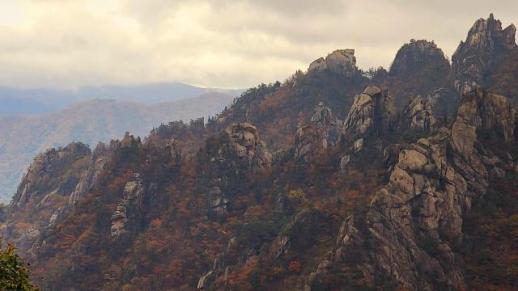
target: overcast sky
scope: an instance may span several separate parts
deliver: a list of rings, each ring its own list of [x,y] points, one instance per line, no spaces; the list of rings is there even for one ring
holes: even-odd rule
[[[398,48],[412,38],[434,40],[450,56],[476,19],[488,16],[491,11],[506,25],[518,22],[518,0],[462,0],[458,1],[420,0],[313,0],[176,0],[0,0],[0,86],[21,87],[74,87],[87,85],[128,84],[170,81],[178,81],[210,87],[241,88],[252,86],[258,83],[285,79],[297,69],[305,70],[311,61],[338,48],[355,48],[359,67],[389,66]]]

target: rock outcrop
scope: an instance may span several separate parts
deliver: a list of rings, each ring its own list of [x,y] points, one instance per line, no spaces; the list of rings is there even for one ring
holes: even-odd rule
[[[431,104],[433,114],[441,125],[445,126],[449,125],[453,122],[459,106],[460,100],[460,95],[452,88],[438,88],[425,97],[427,98]]]
[[[79,190],[84,182],[84,175],[88,170],[92,162],[90,149],[82,143],[72,143],[65,147],[56,149],[51,149],[37,156],[31,164],[14,197],[5,216],[5,227],[1,231],[0,236],[9,238],[11,242],[16,243],[17,247],[31,255],[31,249],[41,233],[54,226],[56,222],[69,207],[69,198],[71,194]]]
[[[261,141],[256,127],[248,123],[240,123],[238,124],[234,124],[228,127],[225,132],[229,140],[229,146],[233,149],[233,153],[246,165],[247,165],[249,170],[254,171],[262,169],[269,168],[271,164],[271,154],[266,150],[264,142]]]
[[[365,214],[351,217],[344,221],[338,237],[337,248],[333,258],[334,263],[354,264],[372,283],[381,276],[388,276],[400,286],[413,290],[464,289],[465,287],[461,261],[453,248],[463,240],[463,217],[470,210],[473,200],[481,197],[486,191],[489,184],[489,174],[496,166],[502,172],[512,170],[512,159],[508,157],[504,159],[498,157],[483,145],[478,136],[485,130],[496,133],[492,138],[504,142],[514,139],[514,130],[516,126],[516,111],[505,97],[491,94],[481,91],[476,91],[464,98],[451,131],[444,128],[431,137],[421,139],[416,143],[400,148],[398,159],[391,171],[388,184],[378,191]]]
[[[394,130],[397,125],[397,117],[392,98],[388,93],[388,90],[384,90],[376,86],[367,86],[361,95],[356,96],[352,106],[342,126],[341,143],[343,152],[339,164],[341,170],[344,171],[355,155],[361,151],[367,146],[379,148],[382,137],[387,135]]]
[[[325,106],[323,102],[320,102],[315,109],[315,112],[310,120],[310,124],[299,127],[296,133],[295,142],[295,160],[309,162],[313,158],[325,152],[328,148],[333,146],[337,143],[340,133],[338,121],[329,107]]]
[[[456,51],[452,57],[452,69],[454,86],[461,94],[466,93],[478,87],[488,87],[487,80],[488,73],[499,60],[499,58],[508,51],[516,48],[515,38],[516,28],[513,24],[503,29],[500,21],[495,19],[492,13],[488,19],[478,19],[470,30],[465,41],[461,42]]]
[[[405,107],[400,116],[399,123],[399,128],[403,131],[410,131],[414,133],[430,133],[437,129],[438,125],[438,122],[433,113],[432,107],[432,103],[427,99],[419,96],[415,98]]]
[[[443,75],[440,77],[447,77],[450,65],[443,52],[432,40],[432,42],[424,40],[411,40],[410,42],[402,46],[398,51],[390,69],[389,74],[392,76],[397,76],[403,78],[407,78],[412,75],[426,73],[430,75],[435,74]],[[430,71],[435,69],[438,71]],[[443,76],[445,72],[447,76]]]
[[[263,172],[271,167],[272,156],[266,149],[264,142],[260,139],[256,127],[248,123],[239,123],[231,125],[227,128],[219,135],[208,140],[205,149],[207,156],[203,156],[202,165],[208,169],[200,171],[206,180],[207,194],[210,206],[209,213],[219,217],[224,217],[231,206],[232,197],[240,192],[245,185],[246,175],[249,174]],[[204,165],[208,159],[208,165]]]
[[[347,77],[351,77],[358,74],[359,70],[356,66],[356,59],[354,55],[355,52],[354,49],[345,49],[341,50],[337,50],[331,53],[325,58],[320,58],[312,62],[309,67],[308,70],[309,73],[314,72],[329,71]]]
[[[133,208],[138,208],[139,204],[140,206],[145,192],[142,180],[139,173],[135,173],[133,179],[127,182],[124,187],[123,192],[122,199],[120,199],[116,206],[116,210],[114,212],[111,217],[111,237],[117,239],[128,231],[126,225],[128,222],[128,215],[129,217],[128,209]]]
[[[452,127],[452,143],[455,149],[462,154],[466,158],[472,157],[474,153],[475,144],[478,134],[482,134],[487,138],[497,138],[507,142],[514,140],[516,130],[517,110],[506,97],[499,95],[489,93],[481,89],[477,89],[466,96],[459,108],[456,121]]]
[[[43,199],[43,195],[52,192],[59,195],[68,195],[74,188],[79,178],[76,172],[65,173],[67,166],[77,161],[79,163],[81,159],[88,158],[91,153],[90,149],[85,145],[80,143],[73,143],[61,149],[51,149],[42,154],[38,155],[30,166],[25,176],[20,184],[17,192],[13,198],[11,204],[16,207],[22,207],[31,201]],[[55,177],[62,177],[68,181],[61,183]],[[85,164],[77,166],[86,166],[86,162]]]
[[[356,97],[352,106],[344,122],[343,129],[343,136],[347,141],[357,143],[359,139],[366,138],[370,136],[380,136],[389,131],[393,125],[395,115],[395,111],[392,100],[387,91],[375,86],[369,86],[364,91],[364,92]]]

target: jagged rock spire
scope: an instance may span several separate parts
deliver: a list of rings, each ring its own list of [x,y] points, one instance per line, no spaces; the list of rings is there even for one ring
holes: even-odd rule
[[[502,23],[494,18],[492,13],[488,19],[480,19],[476,21],[468,33],[466,40],[461,42],[456,51],[452,57],[452,68],[455,87],[460,94],[466,93],[478,87],[485,87],[487,82],[486,77],[487,70],[491,68],[498,57],[508,51],[517,47],[515,40],[516,27],[512,24],[502,30]]]

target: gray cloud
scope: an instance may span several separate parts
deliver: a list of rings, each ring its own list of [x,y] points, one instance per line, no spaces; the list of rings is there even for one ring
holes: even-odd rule
[[[476,18],[487,17],[491,11],[506,24],[518,22],[518,1],[449,1],[425,1],[395,0],[387,1],[365,0],[332,0],[324,1],[296,0],[232,0],[116,0],[112,1],[96,0],[20,0],[0,2],[0,86],[31,87],[70,87],[86,85],[138,83],[177,80],[206,86],[229,87],[244,87],[285,78],[298,69],[305,69],[309,62],[337,48],[355,48],[359,65],[364,68],[381,65],[388,67],[398,48],[412,38],[434,39],[447,55],[451,55]]]

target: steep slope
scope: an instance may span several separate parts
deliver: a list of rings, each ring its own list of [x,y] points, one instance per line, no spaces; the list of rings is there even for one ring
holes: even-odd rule
[[[396,96],[396,104],[401,107],[407,104],[411,98],[420,95],[425,98],[433,91],[447,86],[448,78],[450,71],[450,65],[443,52],[435,43],[424,40],[411,40],[410,42],[402,46],[398,51],[389,71],[389,87],[393,95]]]
[[[501,176],[514,171],[514,156],[500,156],[483,145],[491,142],[516,144],[515,136],[517,112],[503,96],[489,94],[482,91],[477,91],[465,96],[451,131],[443,129],[437,134],[402,148],[390,173],[388,184],[379,190],[365,212],[348,218],[344,221],[338,238],[336,251],[332,257],[333,263],[353,265],[372,283],[387,275],[400,286],[413,290],[460,289],[466,288],[463,276],[461,256],[453,250],[463,243],[463,218],[470,209],[474,200],[479,199],[486,193],[490,184],[489,175]],[[485,132],[493,133],[490,139]]]
[[[458,92],[465,93],[477,87],[493,87],[503,90],[497,93],[511,93],[509,86],[515,86],[510,84],[500,84],[503,82],[509,82],[509,78],[515,78],[513,74],[507,74],[499,77],[498,71],[503,70],[513,70],[515,66],[513,62],[518,51],[518,47],[515,42],[516,27],[512,24],[503,29],[500,21],[495,19],[492,13],[488,19],[478,19],[470,30],[465,41],[462,41],[455,52],[452,57],[452,69],[454,86]],[[509,95],[507,97],[516,98],[516,95]]]
[[[381,129],[387,125],[407,124],[405,128],[430,132],[429,128],[416,126],[414,114],[402,114],[398,121],[388,118],[377,118],[377,112],[392,112],[387,102],[373,102],[371,110],[365,110],[364,98],[382,99],[388,96],[377,87],[368,87],[358,96],[344,124],[342,138],[346,144],[355,144],[358,138],[366,140],[360,148],[350,148],[341,143],[324,148],[309,148],[312,158],[297,164],[296,151],[273,160],[265,148],[255,127],[249,124],[235,124],[208,140],[195,155],[189,155],[190,147],[153,135],[143,143],[130,135],[106,148],[98,147],[93,155],[79,144],[49,152],[35,161],[13,201],[4,232],[18,243],[32,258],[36,276],[41,276],[44,289],[61,289],[65,287],[117,289],[122,288],[171,288],[175,289],[216,288],[251,289],[257,287],[289,290],[370,286],[398,286],[411,289],[464,288],[469,284],[464,277],[462,255],[458,250],[466,240],[463,234],[463,220],[474,202],[479,201],[495,179],[516,172],[517,152],[505,150],[516,147],[517,111],[505,97],[478,91],[464,97],[452,129],[442,128],[429,136],[406,144],[390,145],[390,140],[405,134]],[[409,111],[427,115],[430,110],[416,102]],[[346,166],[332,163],[345,153],[351,156]],[[198,137],[183,136],[183,140],[198,140],[206,129],[200,128]],[[383,184],[383,171],[387,171],[387,185],[376,191],[377,185]],[[49,176],[62,178],[50,180],[40,174],[45,169]],[[317,133],[306,138],[316,137],[315,145],[322,141]],[[311,126],[317,126],[319,118],[313,118]],[[367,155],[373,162],[365,166]],[[343,216],[353,210],[354,216]]]
[[[368,81],[356,66],[356,60],[353,49],[345,49],[332,52],[325,58],[320,58],[311,63],[306,73],[298,71],[283,83],[277,83],[269,85],[261,85],[245,92],[232,107],[222,112],[213,123],[209,123],[209,127],[213,130],[218,131],[223,129],[232,123],[247,122],[254,124],[263,135],[267,137],[266,141],[274,152],[293,143],[293,134],[297,129],[299,124],[309,121],[314,109],[320,101],[325,103],[333,112],[337,112],[339,119],[343,119],[344,109],[347,110],[352,104],[354,96],[363,90]]]
[[[152,128],[173,120],[187,120],[214,115],[232,102],[233,96],[217,93],[212,93],[181,101],[144,106],[143,104],[110,100],[95,100],[77,104],[58,112],[42,116],[30,117],[5,117],[0,119],[0,134],[3,138],[0,142],[0,201],[7,202],[15,191],[24,171],[34,156],[38,153],[53,147],[63,146],[74,141],[94,145],[100,142],[107,142],[113,138],[121,137],[126,131],[130,131],[139,136],[145,136]]]

